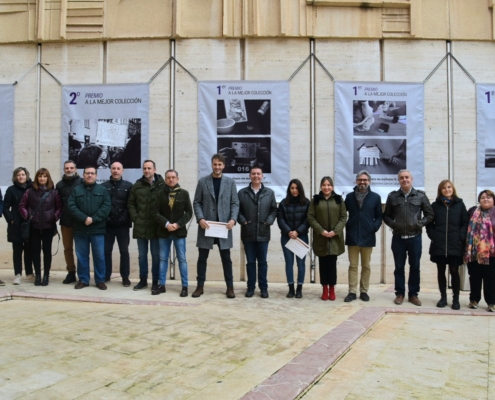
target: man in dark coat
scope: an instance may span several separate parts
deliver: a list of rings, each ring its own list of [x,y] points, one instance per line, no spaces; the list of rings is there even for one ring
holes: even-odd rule
[[[344,301],[350,302],[356,299],[358,279],[358,270],[359,256],[361,260],[360,299],[363,301],[369,301],[368,291],[371,271],[370,267],[370,263],[372,251],[376,244],[376,233],[379,229],[382,223],[382,214],[381,197],[370,190],[371,177],[367,170],[362,170],[356,176],[356,185],[354,188],[354,192],[347,195],[345,201],[346,208],[349,213],[349,217],[346,224],[346,238],[345,243],[348,247],[349,265],[348,277],[349,283],[349,292]]]
[[[73,242],[74,242],[73,233],[73,224],[72,217],[68,209],[68,201],[72,191],[76,186],[82,184],[82,178],[78,175],[76,163],[70,159],[64,162],[64,174],[61,181],[56,184],[56,189],[59,193],[61,198],[63,207],[60,222],[66,267],[68,273],[63,283],[68,284],[76,282],[76,269],[74,257]]]
[[[130,237],[129,230],[132,225],[127,206],[130,193],[132,187],[132,183],[123,179],[122,177],[124,169],[121,163],[116,161],[111,164],[111,175],[110,179],[102,184],[106,188],[111,199],[111,210],[106,223],[105,246],[105,262],[106,266],[105,281],[109,281],[111,277],[113,264],[112,263],[112,253],[115,239],[117,239],[120,255],[120,273],[124,287],[129,287],[131,283],[129,279],[130,269],[130,264],[129,249]]]

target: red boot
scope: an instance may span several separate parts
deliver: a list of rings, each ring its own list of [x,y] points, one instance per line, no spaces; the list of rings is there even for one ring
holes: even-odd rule
[[[331,285],[329,291],[329,300],[334,301],[336,299],[335,288],[333,285]]]
[[[323,300],[328,300],[329,298],[329,289],[328,285],[322,285],[323,290],[321,298]]]

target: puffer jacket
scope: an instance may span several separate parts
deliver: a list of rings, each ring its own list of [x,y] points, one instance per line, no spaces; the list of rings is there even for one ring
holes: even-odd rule
[[[131,190],[131,191],[128,203],[128,208],[133,224],[134,222],[133,233],[133,238],[140,238],[149,240],[158,238],[157,232],[158,224],[153,215],[153,208],[156,197],[165,184],[164,180],[161,175],[156,174],[152,184],[148,183],[144,176],[136,181]]]
[[[277,222],[283,236],[288,237],[288,233],[292,231],[297,231],[299,236],[308,234],[309,228],[307,217],[310,201],[306,200],[305,204],[300,204],[298,197],[290,196],[288,205],[286,203],[286,199],[282,200],[279,204],[277,215]]]
[[[76,186],[71,193],[68,204],[69,210],[73,219],[73,231],[74,235],[104,235],[106,232],[106,221],[111,209],[111,201],[106,188],[99,184],[86,185],[83,181],[83,184]],[[93,223],[89,225],[84,224],[88,216],[93,219]]]
[[[160,238],[168,238],[172,233],[178,237],[187,237],[187,230],[186,225],[191,219],[193,214],[192,205],[188,191],[181,188],[176,193],[172,210],[169,205],[169,194],[171,190],[170,186],[164,185],[164,188],[160,191],[156,197],[152,212],[155,220],[157,221],[158,225],[157,233]],[[167,223],[173,224],[176,223],[180,226],[176,231],[171,232],[165,227]]]
[[[344,201],[341,196],[334,193],[326,200],[322,192],[314,196],[309,206],[308,213],[308,222],[314,232],[313,243],[313,250],[316,255],[322,257],[329,255],[338,255],[343,254],[345,250],[344,239],[344,229],[347,218],[347,213]],[[329,232],[334,231],[336,236],[329,238],[324,237],[320,234],[325,230]]]
[[[7,223],[7,238],[8,242],[16,243],[20,243],[24,241],[21,235],[21,224],[23,220],[19,210],[19,206],[23,196],[27,190],[32,186],[32,181],[29,179],[24,187],[16,181],[12,186],[7,188],[4,200],[4,205],[3,214]]]
[[[429,254],[433,256],[457,256],[462,257],[463,255],[467,233],[467,228],[469,220],[467,209],[462,199],[455,197],[448,206],[438,197],[432,205],[435,217],[432,223],[428,224],[426,228],[428,236],[431,240]]]
[[[239,198],[239,212],[237,220],[241,227],[241,240],[249,242],[258,241],[262,242],[270,240],[270,227],[274,222],[277,215],[277,208],[275,196],[273,191],[262,184],[260,190],[255,194],[250,185],[240,190],[238,194]]]
[[[407,236],[415,236],[422,233],[422,228],[432,222],[434,218],[433,210],[427,197],[424,191],[419,190],[412,188],[410,193],[406,200],[404,193],[401,189],[389,193],[387,200],[383,218],[385,224],[392,228],[394,235]]]
[[[111,210],[107,220],[107,227],[112,228],[130,228],[132,225],[131,219],[127,207],[131,189],[133,185],[131,182],[121,179],[117,181],[111,179],[101,184],[106,188],[111,199]]]
[[[74,187],[80,185],[83,181],[81,177],[76,173],[71,177],[69,177],[64,174],[61,181],[56,184],[56,189],[59,193],[63,206],[62,214],[60,218],[60,225],[67,227],[72,227],[72,217],[70,211],[69,213],[68,204],[69,198]]]
[[[56,223],[59,219],[62,212],[62,203],[59,195],[56,189],[51,189],[38,210],[41,199],[46,192],[46,189],[42,188],[38,189],[31,187],[24,194],[19,205],[19,211],[23,219],[26,220],[32,217],[31,224],[31,228],[38,230],[53,229],[56,227]]]

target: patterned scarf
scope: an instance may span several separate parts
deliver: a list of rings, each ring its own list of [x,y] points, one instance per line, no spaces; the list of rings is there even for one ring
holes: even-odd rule
[[[180,187],[178,184],[175,188],[170,190],[169,195],[169,205],[170,209],[173,209],[173,207],[175,200],[176,195],[180,189]]]
[[[489,213],[483,213],[478,206],[469,222],[467,236],[466,251],[464,259],[466,263],[475,261],[480,264],[487,265],[489,264],[489,258],[495,254],[495,242],[492,228],[492,224]]]

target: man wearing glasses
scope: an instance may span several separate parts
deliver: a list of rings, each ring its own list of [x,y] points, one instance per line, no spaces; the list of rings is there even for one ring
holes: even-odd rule
[[[94,266],[94,278],[96,286],[101,290],[106,290],[105,277],[106,268],[105,261],[104,245],[106,229],[106,221],[111,209],[111,200],[106,188],[102,185],[96,184],[97,172],[96,167],[85,167],[83,175],[83,183],[74,188],[69,199],[68,207],[73,219],[73,228],[74,238],[77,260],[77,274],[80,281],[75,285],[75,289],[80,289],[89,286],[90,276],[89,254],[91,246]]]
[[[356,185],[354,188],[354,192],[347,195],[345,201],[346,208],[349,213],[349,217],[346,224],[346,238],[345,243],[348,247],[349,265],[348,277],[349,283],[349,292],[343,301],[350,302],[357,299],[358,274],[358,269],[359,257],[361,257],[361,276],[359,288],[360,294],[360,299],[367,302],[369,299],[368,291],[371,271],[370,267],[370,263],[372,251],[376,244],[376,233],[379,229],[382,223],[382,214],[381,197],[370,190],[371,177],[367,170],[362,170],[356,176]]]

